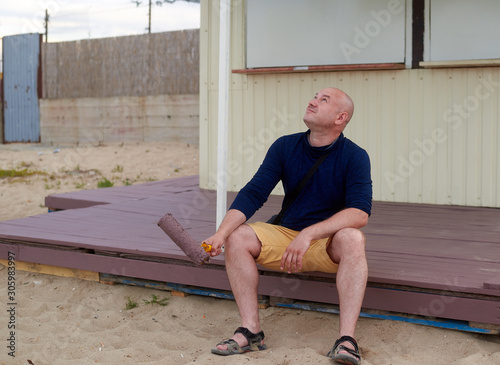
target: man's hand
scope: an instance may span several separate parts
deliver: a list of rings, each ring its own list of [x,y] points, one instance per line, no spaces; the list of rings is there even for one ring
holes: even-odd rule
[[[289,245],[282,256],[281,265],[281,270],[287,269],[288,273],[297,272],[302,269],[302,260],[310,245],[313,240],[327,237],[331,237],[337,233],[340,229],[347,228],[355,228],[359,229],[365,226],[368,220],[368,214],[365,212],[356,208],[346,208],[325,220],[303,229]]]
[[[223,251],[223,246],[225,245],[227,238],[234,230],[246,221],[245,215],[241,212],[234,209],[230,209],[224,218],[219,228],[216,233],[202,242],[212,246],[211,250],[208,252],[212,257],[220,255]]]
[[[301,231],[289,245],[283,254],[280,267],[282,271],[286,269],[288,273],[299,272],[302,268],[302,261],[303,257],[309,248],[312,240],[308,238],[306,234]]]
[[[202,242],[208,245],[211,245],[211,250],[207,252],[210,254],[211,258],[212,257],[220,255],[222,252],[222,247],[223,247],[225,243],[225,239],[222,238],[220,234],[217,233]]]

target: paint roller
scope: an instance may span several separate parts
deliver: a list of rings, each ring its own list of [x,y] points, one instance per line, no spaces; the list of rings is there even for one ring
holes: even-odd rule
[[[197,265],[201,265],[209,262],[210,256],[208,253],[211,249],[211,246],[205,243],[201,245],[194,239],[170,213],[168,213],[162,217],[157,224],[172,240],[188,257],[191,261]]]

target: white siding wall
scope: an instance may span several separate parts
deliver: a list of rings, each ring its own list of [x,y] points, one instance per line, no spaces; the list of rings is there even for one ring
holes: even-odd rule
[[[232,74],[230,98],[229,173],[229,190],[238,190],[250,179],[260,164],[269,145],[278,137],[284,134],[305,130],[302,118],[308,101],[321,87],[336,86],[347,92],[355,102],[354,116],[344,134],[367,150],[371,158],[375,200],[440,204],[500,207],[499,129],[500,107],[500,67],[482,68],[428,69],[388,71],[364,71],[253,75]],[[218,1],[202,2],[200,103],[200,183],[203,188],[215,189],[217,133],[218,25]],[[232,5],[231,62],[233,69],[244,69],[244,2],[235,0]]]

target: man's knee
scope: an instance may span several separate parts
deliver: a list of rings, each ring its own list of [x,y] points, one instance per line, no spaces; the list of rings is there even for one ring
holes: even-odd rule
[[[225,247],[225,252],[230,255],[231,253],[243,250],[247,250],[251,252],[256,258],[260,252],[261,245],[254,231],[249,225],[243,224],[235,230],[228,236]]]
[[[250,237],[250,233],[249,230],[253,231],[250,227],[245,224],[243,224],[235,229],[228,237],[227,240],[227,245],[232,246],[236,245],[241,242],[246,240]]]
[[[364,234],[361,230],[354,228],[345,228],[338,231],[334,236],[333,240],[343,245],[355,246],[364,249],[365,247],[366,239]]]
[[[345,228],[340,230],[335,234],[329,247],[329,254],[335,263],[339,263],[342,257],[356,257],[360,259],[365,257],[365,246],[366,240],[365,236],[361,230],[353,228]]]

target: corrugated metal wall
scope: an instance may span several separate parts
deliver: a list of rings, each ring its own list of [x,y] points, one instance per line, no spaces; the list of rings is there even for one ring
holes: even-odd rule
[[[40,34],[23,34],[3,38],[3,76],[4,98],[3,104],[4,110],[4,138],[6,142],[38,142],[40,138],[39,111],[38,96],[38,72],[40,61]]]
[[[4,140],[4,134],[3,136],[4,131],[4,127],[3,108],[3,74],[4,73],[0,72],[0,142],[1,144]]]
[[[500,67],[481,68],[429,69],[389,71],[363,71],[261,75],[231,74],[229,157],[229,190],[238,190],[250,179],[260,164],[269,145],[280,135],[305,130],[302,118],[308,101],[321,88],[335,86],[344,90],[354,99],[356,106],[354,117],[345,131],[346,136],[367,150],[371,158],[375,200],[439,204],[500,207],[500,173],[499,162],[500,122]],[[216,189],[216,179],[218,47],[218,1],[202,3],[200,93],[200,181],[203,188]],[[238,2],[232,7],[231,62],[233,69],[244,69],[244,3]]]

